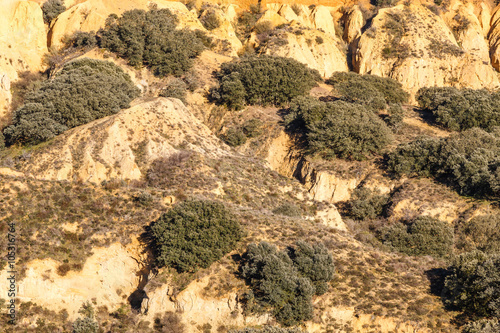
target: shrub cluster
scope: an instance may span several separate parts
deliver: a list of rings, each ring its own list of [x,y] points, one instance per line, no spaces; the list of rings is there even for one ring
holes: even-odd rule
[[[480,250],[486,253],[491,253],[500,252],[500,217],[497,213],[496,215],[483,215],[474,217],[468,221],[459,222],[457,230],[457,242],[456,247],[461,250],[467,251]]]
[[[389,125],[396,125],[402,121],[404,112],[401,105],[409,100],[409,94],[403,90],[402,85],[395,80],[367,74],[361,75],[351,72],[335,72],[327,82],[333,86],[335,94],[340,96],[341,99],[347,102],[361,104],[368,108],[372,109],[374,112],[387,111],[388,115],[384,118]]]
[[[41,7],[43,14],[43,16],[44,22],[48,24],[53,20],[60,14],[66,10],[66,8],[62,0],[47,0]]]
[[[454,232],[449,223],[427,216],[420,216],[406,224],[397,223],[384,227],[379,230],[379,239],[386,245],[390,246],[403,253],[410,255],[423,255],[444,256],[450,254],[454,243]]]
[[[361,160],[376,154],[380,154],[392,140],[392,133],[385,123],[369,109],[362,105],[339,100],[331,102],[323,102],[310,97],[299,97],[293,101],[289,113],[285,119],[285,124],[290,131],[304,134],[306,150],[311,154],[317,154],[326,159],[337,157],[345,159]]]
[[[159,266],[167,266],[175,268],[180,272],[193,272],[200,268],[206,268],[232,250],[243,235],[243,231],[238,221],[224,205],[217,202],[198,200],[190,200],[179,204],[163,215],[152,225],[151,229],[154,247],[156,254],[156,259]]]
[[[89,301],[83,304],[78,313],[84,316],[79,318],[73,323],[73,333],[97,333],[99,330],[99,326],[96,320],[95,321],[95,316],[93,307]]]
[[[371,189],[367,188],[358,188],[353,191],[351,199],[349,203],[349,215],[354,218],[358,220],[373,219],[381,215],[382,215],[384,207],[387,205],[389,197],[385,195],[381,195],[379,190],[372,191]]]
[[[500,323],[498,319],[496,318],[492,318],[494,319],[483,319],[473,322],[469,323],[463,326],[462,333],[495,333],[500,332]]]
[[[222,135],[222,140],[227,144],[233,147],[238,146],[244,144],[247,140],[247,138],[253,138],[261,134],[261,130],[262,122],[258,119],[250,119],[246,121],[240,126],[229,127],[225,134]]]
[[[163,97],[170,97],[179,99],[184,103],[186,103],[187,91],[187,85],[183,80],[178,78],[173,78],[175,79],[170,80],[165,87],[160,93],[159,95]]]
[[[446,305],[459,310],[476,317],[500,317],[500,253],[488,255],[479,251],[474,251],[462,254],[456,257],[449,268],[450,274],[446,277],[444,287],[444,301]]]
[[[396,150],[388,155],[388,169],[399,175],[406,175],[428,177],[432,176],[453,186],[462,194],[477,196],[492,196],[497,197],[500,193],[500,133],[498,129],[488,133],[478,128],[473,128],[447,138],[442,139],[422,138],[407,144],[400,145]]]
[[[179,75],[185,73],[192,65],[192,60],[199,55],[204,48],[202,33],[184,29],[176,29],[178,22],[177,18],[167,9],[151,9],[147,11],[137,9],[124,12],[120,18],[115,14],[111,14],[106,20],[105,27],[98,32],[100,39],[100,47],[105,48],[128,60],[129,64],[135,67],[148,66],[155,75],[162,77],[170,74]]]
[[[14,112],[11,126],[7,127],[3,133],[8,145],[18,142],[24,144],[36,144],[50,139],[66,130],[115,113],[121,109],[129,107],[129,102],[139,95],[140,91],[133,83],[128,75],[122,69],[110,62],[89,59],[85,58],[68,63],[52,80],[43,81],[37,90],[28,92],[25,97],[25,104]]]
[[[484,89],[479,90],[469,89],[459,89],[452,87],[431,87],[429,88],[421,88],[418,92],[416,98],[421,108],[426,111],[432,112],[435,118],[435,122],[444,127],[456,131],[460,131],[471,128],[478,127],[490,131],[496,126],[500,125],[500,92],[490,92]]]
[[[310,89],[321,79],[318,72],[310,69],[305,65],[293,59],[274,56],[249,56],[222,64],[221,69],[216,75],[219,82],[219,86],[212,90],[212,98],[219,103],[236,110],[240,109],[246,104],[273,105],[282,106],[291,101],[294,97],[307,94]]]
[[[280,324],[287,326],[292,326],[312,318],[313,309],[312,304],[312,296],[323,294],[328,288],[327,282],[332,280],[334,275],[334,266],[333,259],[323,244],[310,245],[300,241],[295,246],[279,252],[275,246],[265,242],[257,244],[250,244],[243,258],[241,273],[253,290],[246,297],[246,305],[248,311],[270,310]]]

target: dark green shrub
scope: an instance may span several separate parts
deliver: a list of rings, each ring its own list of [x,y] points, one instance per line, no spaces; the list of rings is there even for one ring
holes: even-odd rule
[[[66,10],[66,8],[62,0],[47,0],[41,7],[43,14],[43,16],[44,22],[48,24],[53,20],[60,14]]]
[[[165,97],[170,97],[179,99],[184,103],[186,103],[187,87],[186,83],[182,80],[177,78],[174,78],[168,82],[165,88],[160,92],[160,96]]]
[[[320,243],[312,245],[302,241],[298,241],[295,247],[290,247],[289,250],[288,255],[292,260],[299,273],[303,276],[308,278],[314,286],[316,295],[323,295],[328,289],[328,282],[332,280],[334,276],[335,270],[333,259],[324,244]]]
[[[323,102],[310,97],[299,97],[294,100],[290,108],[290,112],[285,119],[285,124],[289,130],[302,132],[305,136],[306,148],[309,153],[318,155],[327,159],[337,157],[345,159],[362,160],[382,152],[385,147],[392,141],[392,133],[384,122],[372,112],[361,105],[341,101]]]
[[[221,104],[223,104],[233,109],[241,109],[245,103],[250,104],[271,105],[282,106],[291,101],[294,97],[306,94],[320,79],[318,72],[310,69],[304,65],[292,59],[280,57],[264,56],[249,56],[226,63],[222,64],[221,69],[216,75],[219,82],[219,87],[213,97]]]
[[[396,150],[388,155],[388,169],[400,176],[405,175],[425,177],[430,177],[437,173],[440,150],[442,144],[441,140],[428,137],[422,137],[412,142],[400,145]]]
[[[129,64],[135,67],[148,66],[155,75],[162,77],[170,74],[179,75],[187,71],[192,65],[192,59],[198,56],[204,48],[203,41],[200,37],[200,32],[196,33],[187,29],[175,29],[179,20],[167,9],[152,9],[147,11],[135,9],[124,13],[120,17],[112,13],[106,20],[105,28],[99,31],[100,41],[100,47],[106,48],[120,56],[128,60]]]
[[[372,219],[382,215],[384,208],[388,201],[389,197],[385,195],[381,195],[379,190],[372,191],[370,188],[358,188],[353,191],[352,197],[349,203],[349,215],[354,218],[359,220]]]
[[[500,332],[500,323],[498,319],[496,318],[492,318],[494,319],[483,319],[473,322],[469,323],[463,326],[462,333],[495,333]]]
[[[0,150],[4,149],[5,147],[5,140],[4,136],[2,132],[0,132]]]
[[[180,272],[193,272],[200,268],[206,268],[232,250],[241,238],[243,233],[238,221],[223,204],[211,201],[191,200],[179,204],[163,215],[151,227],[158,266],[167,266],[175,268]]]
[[[395,1],[396,0],[372,0],[370,1],[374,6],[381,7],[389,7],[394,5]]]
[[[432,87],[430,88],[421,88],[417,93],[416,98],[421,108],[426,111],[432,112],[435,118],[435,122],[447,128],[455,131],[459,131],[475,127],[479,127],[488,131],[492,130],[494,126],[500,125],[500,93],[494,92],[492,93],[484,89],[480,90],[468,89],[459,89],[451,87]]]
[[[483,215],[481,216],[474,217],[468,221],[464,221],[458,224],[457,232],[458,236],[456,248],[466,251],[480,250],[486,253],[491,253],[500,252],[500,215]]]
[[[500,254],[487,255],[479,251],[475,251],[462,254],[456,257],[448,269],[451,273],[445,278],[444,299],[445,304],[475,317],[496,317],[500,316]]]
[[[315,40],[317,44],[323,44],[324,40],[321,36],[316,36]]]
[[[272,211],[275,214],[287,216],[292,217],[300,217],[302,214],[301,210],[296,205],[287,202],[279,206]]]
[[[219,27],[220,27],[221,23],[219,18],[215,11],[210,9],[204,12],[200,18],[200,21],[207,30],[213,30]]]
[[[73,333],[97,333],[99,330],[99,326],[95,319],[94,310],[90,302],[87,302],[83,304],[78,313],[84,316],[79,318],[73,323]]]
[[[409,97],[408,93],[404,91],[401,84],[395,80],[390,78],[385,78],[369,74],[361,75],[351,72],[335,72],[327,81],[346,101],[359,102],[364,104],[373,103],[377,105],[395,104],[399,104],[407,102]]]
[[[236,29],[236,34],[239,39],[243,42],[248,38],[249,38],[255,25],[258,20],[262,15],[260,7],[255,5],[251,5],[250,10],[246,11],[242,11],[238,17]]]
[[[97,38],[97,37],[94,31],[90,32],[88,32],[76,31],[74,34],[67,38],[65,38],[64,43],[67,48],[71,47],[78,48],[92,48],[96,47],[98,43]]]
[[[498,131],[488,133],[476,127],[445,139],[421,139],[409,144],[402,145],[388,156],[388,169],[398,174],[403,174],[423,176],[432,176],[453,186],[462,194],[478,196],[498,196],[500,192],[500,143]]]
[[[444,256],[450,254],[454,241],[454,232],[449,223],[432,218],[428,216],[420,216],[415,219],[406,225],[401,223],[397,223],[381,228],[379,237],[384,244],[391,246],[400,252],[410,255],[423,255]]]
[[[19,73],[19,79],[11,84],[12,99],[11,103],[10,108],[13,111],[17,110],[19,107],[25,103],[26,96],[30,94],[39,89],[46,77],[38,72],[25,71]]]
[[[11,126],[7,127],[3,133],[9,145],[18,142],[24,144],[36,144],[50,139],[66,130],[115,113],[124,108],[128,108],[130,101],[139,95],[140,90],[134,86],[129,76],[122,69],[110,62],[88,59],[84,58],[70,62],[51,80],[44,81],[37,90],[27,93],[25,100],[25,104],[14,112]]]
[[[242,128],[243,133],[249,138],[253,138],[258,136],[262,134],[261,128],[263,124],[261,120],[257,119],[249,119],[243,123]]]
[[[235,147],[244,144],[247,140],[247,138],[243,131],[238,127],[233,127],[228,129],[222,138],[224,142],[230,146]]]
[[[333,260],[324,247],[320,246],[312,246],[302,243],[295,248],[279,252],[275,246],[262,241],[260,244],[250,244],[242,260],[241,273],[253,290],[246,298],[247,310],[254,310],[260,307],[265,310],[270,310],[280,324],[287,326],[299,325],[302,321],[311,319],[313,311],[311,299],[316,290],[311,279],[319,286],[317,292],[321,294],[325,289],[323,283],[333,279]],[[296,263],[290,258],[290,253],[297,262]]]

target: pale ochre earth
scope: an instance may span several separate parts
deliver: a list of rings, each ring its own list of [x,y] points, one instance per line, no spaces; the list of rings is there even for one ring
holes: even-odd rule
[[[445,265],[444,261],[427,257],[413,257],[387,252],[356,239],[341,215],[343,206],[357,187],[367,187],[392,196],[388,221],[428,214],[453,224],[461,217],[497,212],[488,202],[461,197],[447,187],[428,179],[391,179],[372,161],[352,162],[340,161],[328,162],[302,156],[283,128],[277,108],[250,106],[240,113],[231,113],[208,102],[207,93],[215,83],[212,73],[219,65],[255,48],[262,54],[290,57],[315,69],[325,78],[340,70],[396,78],[411,95],[410,104],[415,104],[414,95],[421,87],[444,86],[496,89],[500,86],[500,9],[490,1],[449,0],[448,10],[436,15],[425,1],[400,2],[394,7],[380,9],[365,30],[365,16],[373,9],[368,1],[299,1],[297,7],[288,2],[262,1],[263,14],[258,23],[279,29],[287,44],[273,44],[263,40],[254,30],[247,40],[239,41],[235,30],[238,14],[255,2],[230,0],[214,3],[222,26],[206,33],[220,42],[229,41],[227,50],[206,50],[194,63],[200,86],[187,96],[187,102],[157,96],[165,82],[144,69],[135,69],[105,50],[94,49],[77,56],[112,61],[124,69],[143,93],[126,110],[67,131],[47,143],[31,148],[12,147],[0,157],[0,220],[18,219],[18,228],[27,228],[20,237],[22,278],[18,281],[19,302],[33,302],[48,312],[30,312],[20,320],[18,328],[34,332],[42,326],[40,319],[70,328],[83,302],[91,301],[100,312],[100,320],[113,322],[118,308],[134,319],[125,332],[150,332],[145,327],[151,328],[155,317],[169,311],[177,312],[187,332],[224,332],[231,328],[275,324],[271,315],[245,315],[237,298],[248,288],[235,274],[238,265],[229,256],[188,278],[166,270],[152,271],[152,258],[140,236],[146,226],[174,204],[190,196],[224,201],[241,219],[249,234],[232,254],[242,254],[247,244],[265,239],[284,247],[297,239],[327,242],[336,262],[337,276],[326,295],[314,297],[315,317],[303,325],[306,332],[459,332],[451,321],[457,313],[445,309],[439,297],[429,292],[430,283],[425,271]],[[147,9],[152,0],[66,0],[67,9],[50,26],[44,23],[40,6],[44,1],[1,0],[0,9],[0,129],[9,124],[12,85],[23,71],[45,71],[44,55],[62,46],[61,38],[76,31],[96,31],[103,26],[107,16],[136,8]],[[188,150],[194,157],[185,170],[177,170],[170,188],[151,188],[143,181],[153,160]],[[230,127],[255,118],[262,120],[263,134],[234,149],[219,138]],[[423,122],[407,104],[408,113],[397,139],[404,142],[423,134],[444,138],[451,133]],[[154,0],[159,8],[168,8],[179,17],[180,27],[205,30],[197,15],[203,3],[198,0],[190,10],[181,2]],[[411,55],[405,58],[387,57],[386,50],[393,35],[386,22],[394,15],[404,16],[407,27],[401,40]],[[280,203],[290,201],[307,211],[302,218],[283,217],[271,213]],[[132,196],[143,191],[151,191],[155,203],[149,208],[132,203]],[[131,297],[138,288],[147,294],[133,311],[130,306]],[[432,50],[436,43],[462,49],[460,54]],[[57,273],[66,251],[72,268],[64,275]],[[457,13],[471,21],[465,30],[456,32]],[[323,83],[310,93],[320,97],[333,88]],[[64,310],[69,314],[64,321],[54,314]],[[6,288],[1,287],[0,299],[7,299]],[[7,279],[6,269],[0,272],[0,282]]]

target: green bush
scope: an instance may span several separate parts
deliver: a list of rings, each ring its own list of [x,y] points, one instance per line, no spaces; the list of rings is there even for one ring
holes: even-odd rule
[[[348,102],[361,104],[377,113],[386,109],[389,116],[385,116],[386,123],[392,126],[396,126],[402,122],[404,113],[401,104],[408,101],[409,94],[404,91],[400,83],[390,78],[384,78],[369,74],[361,75],[351,72],[335,72],[327,82],[333,86],[335,94],[339,95],[341,99]]]
[[[500,131],[496,130],[490,134],[478,128],[473,128],[444,139],[420,139],[411,143],[401,145],[393,152],[388,155],[388,169],[400,175],[432,176],[455,187],[461,194],[477,196],[490,196],[497,197],[500,193]]]
[[[386,204],[387,205],[389,197],[385,195],[381,195],[379,190],[372,191],[372,190],[368,188],[358,188],[353,191],[352,198],[349,203],[349,215],[354,218],[358,220],[373,219],[381,215]]]
[[[287,216],[292,217],[300,217],[302,214],[301,210],[296,205],[287,202],[275,208],[272,212],[275,214]]]
[[[70,62],[51,80],[44,81],[38,90],[27,93],[25,100],[25,104],[14,112],[11,126],[7,127],[4,132],[7,144],[11,145],[17,142],[24,144],[36,144],[50,139],[66,130],[118,112],[124,108],[128,108],[130,101],[139,95],[140,91],[133,83],[128,75],[122,69],[110,62],[84,58]]]
[[[446,305],[464,312],[475,317],[500,317],[500,254],[487,255],[479,251],[474,251],[459,255],[453,260],[452,264],[448,269],[451,273],[445,278],[444,301]]]
[[[168,82],[164,89],[160,92],[160,96],[165,97],[170,97],[179,99],[184,103],[186,103],[187,87],[186,83],[181,79],[175,78]]]
[[[100,47],[105,48],[128,60],[129,64],[138,68],[144,65],[150,68],[155,75],[162,77],[170,74],[181,75],[191,68],[193,59],[199,55],[204,48],[203,39],[200,34],[187,29],[176,29],[178,22],[177,18],[167,9],[152,9],[147,11],[137,9],[124,12],[120,18],[115,14],[111,14],[106,20],[104,29],[99,30],[100,42]]]
[[[230,127],[222,137],[223,141],[230,146],[235,147],[244,144],[247,140],[247,138],[245,134],[240,127],[233,127],[231,129]]]
[[[221,26],[221,22],[216,12],[212,9],[208,9],[201,15],[200,20],[200,21],[207,30],[213,30]]]
[[[216,75],[219,82],[219,87],[213,91],[212,97],[221,104],[223,104],[232,109],[241,109],[245,103],[249,104],[270,105],[282,106],[291,101],[294,97],[307,94],[308,92],[320,79],[318,72],[310,69],[306,66],[292,59],[280,57],[266,56],[249,56],[222,64],[220,71]]]
[[[0,132],[0,150],[4,149],[5,147],[5,140],[4,136],[2,132]]]
[[[393,104],[399,104],[407,102],[409,97],[408,93],[404,91],[401,84],[395,80],[390,78],[385,78],[369,74],[361,75],[351,72],[335,72],[326,82],[334,87],[335,91],[341,95],[341,97],[347,101],[358,102],[365,104],[374,104],[378,105]]]
[[[500,252],[500,217],[497,213],[496,215],[483,215],[474,217],[468,221],[464,221],[458,224],[457,232],[458,238],[456,247],[461,250],[467,251],[480,250],[486,253],[491,253]]]
[[[67,48],[71,47],[76,48],[95,48],[98,44],[97,37],[94,31],[90,32],[75,31],[71,36],[64,39],[64,43]]]
[[[168,333],[181,333],[185,332],[185,326],[182,322],[180,316],[176,313],[169,311],[162,315],[164,316],[159,316],[154,319],[154,323],[153,327],[155,332]]]
[[[384,227],[379,230],[379,239],[385,244],[394,248],[400,252],[410,255],[426,255],[441,256],[450,255],[454,241],[454,232],[449,223],[426,216],[420,216],[415,219],[406,225],[401,223],[397,223]]]
[[[421,88],[417,93],[416,98],[421,108],[426,111],[432,112],[435,118],[435,122],[451,130],[458,131],[478,127],[490,131],[496,126],[500,125],[500,93],[496,92],[490,92],[484,89],[480,90],[468,89],[459,89],[451,87],[432,87],[430,88]]]
[[[240,272],[252,288],[252,292],[246,296],[246,305],[248,311],[270,310],[280,324],[287,326],[299,325],[302,321],[311,319],[313,311],[312,302],[312,297],[315,292],[319,294],[326,290],[326,283],[333,278],[334,267],[332,258],[324,247],[320,245],[311,246],[305,243],[298,243],[295,248],[290,248],[286,251],[278,251],[276,246],[263,242],[256,244],[250,244],[243,258]]]
[[[78,313],[84,316],[79,318],[73,323],[73,333],[97,333],[99,330],[99,326],[95,319],[94,310],[90,302],[87,302],[83,304]]]
[[[303,241],[297,241],[296,246],[289,248],[288,255],[292,260],[299,273],[303,276],[309,279],[314,287],[316,295],[321,295],[327,292],[328,288],[328,282],[332,280],[335,272],[335,268],[333,258],[329,253],[326,247],[321,243],[311,245]]]
[[[495,333],[500,332],[500,323],[498,319],[496,318],[492,318],[494,319],[483,319],[473,322],[469,323],[463,326],[462,333]]]
[[[175,268],[180,272],[193,272],[200,268],[206,268],[232,250],[244,234],[237,220],[223,204],[211,201],[191,200],[179,204],[163,215],[152,225],[151,229],[154,242],[153,246],[156,253],[156,259],[159,266],[167,266]]]
[[[44,22],[48,24],[53,20],[60,14],[66,10],[66,8],[62,0],[47,0],[41,7],[43,14],[43,16]]]
[[[392,140],[391,132],[385,123],[376,115],[362,105],[349,103],[343,101],[323,102],[310,97],[299,97],[292,102],[290,112],[285,119],[285,124],[290,132],[301,132],[305,135],[306,149],[310,154],[317,154],[322,157],[328,159],[336,157],[354,160],[362,160],[381,153]]]
[[[249,119],[243,123],[242,127],[241,127],[244,134],[249,138],[253,138],[258,136],[262,134],[261,128],[263,124],[261,120],[257,119]]]

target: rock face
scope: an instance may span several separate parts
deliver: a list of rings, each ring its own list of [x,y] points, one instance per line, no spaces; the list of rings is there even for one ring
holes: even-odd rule
[[[27,70],[36,71],[42,69],[42,57],[47,51],[47,46],[46,29],[43,20],[43,15],[40,6],[36,3],[32,1],[4,0],[0,9],[0,129],[5,123],[1,120],[8,115],[8,106],[10,102],[10,82],[15,81],[18,77],[18,72]]]
[[[137,273],[141,268],[137,262],[141,262],[140,249],[137,242],[133,242],[130,246],[126,247],[120,244],[116,243],[106,248],[96,248],[92,250],[94,254],[87,259],[82,270],[78,272],[70,271],[64,276],[59,276],[56,272],[60,264],[52,259],[36,260],[28,264],[26,275],[23,279],[17,282],[19,301],[24,302],[30,301],[46,308],[57,312],[64,309],[68,311],[70,320],[77,319],[79,309],[83,303],[94,298],[98,304],[114,308],[119,307],[126,297],[136,289],[139,282],[139,277]],[[1,280],[6,280],[8,275],[7,271],[3,269],[0,273]],[[0,294],[1,298],[8,299],[6,287]]]
[[[292,58],[307,65],[311,68],[318,70],[323,77],[329,77],[335,71],[348,71],[346,52],[346,46],[336,35],[334,19],[331,13],[332,8],[321,6],[309,7],[302,5],[293,8],[287,4],[269,4],[267,10],[259,20],[259,24],[267,20],[274,27],[286,24],[285,28],[276,30],[273,38],[264,40],[254,35],[251,39],[253,44],[254,40],[262,53]]]
[[[182,102],[176,99],[158,98],[148,101],[140,101],[134,106],[115,115],[100,119],[73,129],[56,138],[54,143],[42,150],[34,153],[30,163],[26,163],[23,171],[31,174],[37,178],[49,180],[78,180],[99,183],[104,180],[115,178],[132,180],[141,178],[142,174],[141,167],[158,157],[167,156],[175,152],[181,147],[214,156],[224,154],[220,140],[213,135],[210,130],[189,112]]]
[[[454,35],[444,20],[424,6],[416,4],[412,4],[407,7],[402,4],[391,8],[380,9],[378,14],[374,17],[370,28],[366,30],[360,38],[354,61],[355,70],[361,74],[365,73],[394,78],[403,84],[404,88],[414,95],[421,87],[434,86],[464,86],[477,89],[482,88],[495,88],[499,86],[498,76],[488,61],[484,39],[481,35],[482,29],[477,19],[473,20],[469,12],[463,11],[471,21],[468,28],[458,33],[460,47]]]

